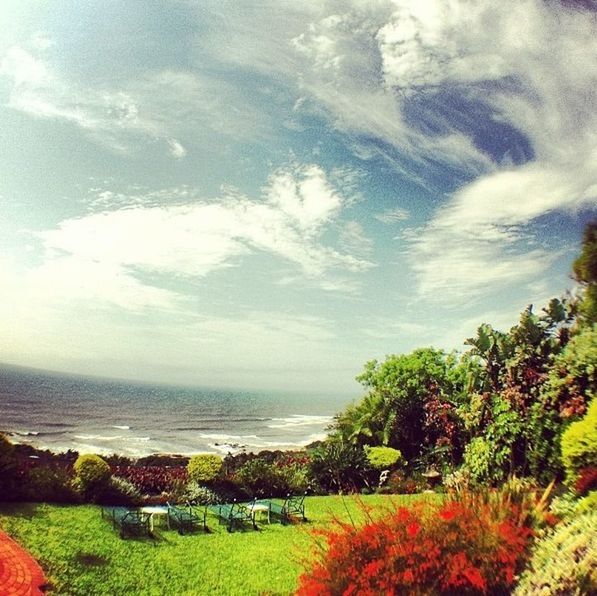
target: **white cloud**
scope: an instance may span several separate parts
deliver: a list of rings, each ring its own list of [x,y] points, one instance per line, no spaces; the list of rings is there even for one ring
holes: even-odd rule
[[[454,28],[448,21],[433,18],[422,26],[429,35],[435,48],[451,47],[451,41],[458,40],[459,57],[479,52],[485,35],[493,36],[497,42],[486,45],[502,56],[509,75],[517,81],[516,85],[490,88],[484,98],[500,115],[501,119],[525,133],[535,153],[534,161],[485,174],[459,189],[424,228],[412,232],[410,242],[413,267],[418,276],[420,294],[428,298],[459,304],[501,287],[538,280],[560,255],[534,243],[530,225],[540,217],[555,212],[577,213],[578,209],[596,207],[597,151],[597,117],[593,107],[597,82],[597,62],[588,57],[597,55],[597,28],[583,12],[558,11],[551,5],[525,1],[506,11],[494,12],[493,4],[488,3],[481,12],[471,12],[468,18],[475,17],[468,27]],[[451,71],[451,58],[429,50],[424,56],[410,56],[414,64],[419,59],[440,69],[445,77],[465,83],[467,77],[459,77],[458,65]],[[491,13],[493,25],[488,33],[480,25]],[[479,69],[474,76],[489,79],[492,75]]]
[[[23,89],[24,86],[31,85],[42,86],[51,82],[52,76],[42,61],[35,58],[25,50],[17,46],[12,46],[6,53],[0,63],[0,73],[11,78],[14,82],[15,89]]]
[[[410,218],[410,214],[408,210],[403,208],[397,207],[395,208],[388,209],[380,213],[374,215],[375,219],[383,223],[388,224],[392,224],[404,221]]]
[[[350,247],[345,242],[342,252],[321,242],[321,236],[327,226],[339,216],[344,200],[342,194],[329,183],[324,172],[317,165],[280,170],[272,175],[264,191],[264,200],[254,200],[241,195],[225,197],[218,201],[199,200],[195,196],[192,202],[156,205],[151,195],[144,206],[136,196],[127,207],[93,213],[63,221],[56,228],[37,233],[44,246],[45,258],[44,264],[29,274],[31,283],[63,300],[94,300],[137,311],[151,305],[162,308],[178,308],[183,297],[172,291],[153,286],[146,278],[155,274],[174,276],[203,277],[216,270],[237,265],[241,256],[261,250],[299,268],[302,276],[327,289],[338,282],[337,273],[359,273],[372,267],[372,263],[362,257],[359,251],[349,252]],[[100,199],[104,204],[113,205],[117,200],[114,194],[102,192]],[[177,198],[195,194],[190,190],[179,190]],[[359,228],[360,244],[368,242]]]
[[[290,86],[297,84],[300,96],[293,111],[297,114],[312,112],[328,118],[337,130],[354,137],[353,149],[363,160],[382,155],[404,174],[426,185],[429,177],[463,172],[472,182],[463,184],[436,213],[428,225],[413,232],[408,246],[421,296],[460,303],[490,292],[497,284],[507,286],[534,279],[545,273],[559,254],[528,243],[529,225],[548,212],[572,212],[595,203],[597,119],[594,107],[597,100],[597,28],[590,12],[566,7],[564,3],[524,0],[507,7],[494,1],[432,0],[418,4],[409,0],[368,3],[357,1],[294,7],[287,25],[280,16],[286,10],[273,1],[271,16],[241,32],[241,16],[227,15],[226,27],[213,35],[232,35],[213,46],[237,49],[223,53],[225,61],[283,77]],[[518,134],[518,143],[526,145],[527,164],[518,165],[509,153],[491,155],[491,143],[502,143],[501,134]],[[479,148],[478,126],[503,127],[493,140],[483,131],[486,148]],[[402,213],[379,215],[380,221],[396,221]],[[250,51],[242,56],[240,49],[247,42]],[[275,35],[265,35],[275,21]]]
[[[361,224],[356,221],[347,221],[340,230],[339,241],[341,247],[350,254],[365,255],[370,255],[373,249],[373,242],[366,234]]]
[[[391,88],[406,90],[433,87],[448,82],[460,83],[498,79],[510,73],[508,62],[500,53],[499,46],[493,43],[498,37],[494,27],[485,27],[481,33],[478,28],[481,23],[500,22],[505,11],[499,4],[483,2],[473,4],[455,0],[414,3],[407,0],[395,0],[396,9],[389,22],[380,29],[377,36],[383,67],[384,82]],[[526,22],[524,18],[518,21],[523,28]],[[525,11],[519,8],[520,14]]]
[[[176,158],[179,159],[183,158],[187,155],[187,151],[185,147],[178,141],[175,139],[171,138],[167,139],[168,147],[171,155]]]
[[[118,83],[88,86],[80,82],[72,82],[66,74],[55,71],[48,63],[19,46],[11,46],[0,61],[0,73],[10,82],[8,106],[35,117],[68,121],[80,127],[89,137],[118,152],[128,152],[141,142],[151,140],[164,141],[171,156],[177,160],[186,156],[187,149],[179,137],[188,137],[196,143],[209,138],[212,149],[216,147],[218,137],[239,140],[250,138],[267,138],[270,133],[266,124],[267,116],[248,101],[241,90],[224,79],[204,72],[191,72],[167,70],[146,73],[141,77]]]

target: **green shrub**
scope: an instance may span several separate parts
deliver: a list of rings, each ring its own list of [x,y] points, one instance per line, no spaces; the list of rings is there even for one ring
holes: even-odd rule
[[[235,475],[235,479],[248,495],[255,496],[284,496],[290,492],[294,492],[290,482],[291,475],[291,471],[277,466],[266,461],[260,458],[255,458],[242,465]]]
[[[74,465],[75,478],[74,483],[75,488],[82,494],[85,499],[96,500],[107,486],[111,476],[111,470],[109,464],[99,456],[94,454],[85,454],[79,456]]]
[[[551,502],[549,508],[550,512],[560,518],[564,519],[571,518],[575,514],[578,503],[578,500],[572,492],[567,492],[562,495],[555,497]]]
[[[141,495],[137,488],[129,481],[121,477],[113,476],[107,482],[97,489],[96,502],[105,505],[115,505],[132,506],[141,504],[143,500]]]
[[[367,482],[371,469],[364,452],[362,448],[343,442],[326,442],[312,451],[309,467],[311,478],[325,491],[333,492],[344,491],[359,491]]]
[[[591,491],[588,495],[579,500],[576,509],[576,513],[580,514],[589,513],[593,511],[597,511],[597,491]]]
[[[464,468],[470,475],[473,481],[482,482],[489,479],[491,475],[492,465],[492,444],[483,437],[476,437],[469,442],[465,449],[464,456]]]
[[[446,475],[443,480],[443,484],[446,490],[451,492],[458,493],[470,489],[472,484],[470,473],[464,468],[460,468]]]
[[[196,481],[191,481],[186,485],[183,497],[184,501],[190,501],[197,504],[206,505],[214,504],[219,502],[219,497],[214,491],[207,487],[199,485]]]
[[[373,447],[365,446],[365,453],[370,466],[376,470],[382,470],[390,468],[400,462],[402,458],[401,452],[398,450],[390,447],[378,446]]]
[[[40,502],[71,503],[75,503],[80,502],[80,497],[73,487],[69,473],[64,468],[41,465],[30,470],[24,483],[24,492],[23,496],[26,500]]]
[[[191,457],[187,467],[188,474],[190,479],[198,483],[208,483],[214,481],[222,468],[222,459],[220,456],[211,454],[199,454]]]
[[[597,466],[597,399],[593,399],[585,416],[580,420],[571,424],[563,434],[561,442],[562,459],[566,472],[568,482],[574,482],[578,475],[579,469]]]
[[[596,593],[597,589],[597,512],[593,512],[578,516],[567,522],[561,524],[536,543],[529,566],[522,576],[515,592],[518,596],[532,594],[559,595],[575,595]]]

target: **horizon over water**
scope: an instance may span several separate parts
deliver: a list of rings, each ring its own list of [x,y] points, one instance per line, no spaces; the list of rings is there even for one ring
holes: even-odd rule
[[[82,453],[117,454],[133,457],[162,453],[190,455],[196,453],[221,453],[283,449],[297,449],[326,436],[326,429],[333,420],[333,416],[353,401],[354,397],[291,392],[221,389],[104,378],[41,370],[0,363],[0,428],[12,441],[54,451],[76,450]]]

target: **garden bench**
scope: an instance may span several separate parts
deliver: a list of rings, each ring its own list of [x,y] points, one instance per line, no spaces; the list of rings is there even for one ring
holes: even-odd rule
[[[102,509],[102,515],[108,517],[112,522],[114,529],[118,528],[121,538],[128,536],[152,536],[151,532],[150,521],[151,515],[135,509],[131,509],[123,507],[115,507],[107,509]]]
[[[197,507],[193,508],[190,504],[185,507],[175,506],[168,503],[168,518],[170,526],[178,529],[179,534],[183,535],[186,532],[190,532],[201,527],[207,532],[206,516],[207,512],[204,508],[202,513],[197,511]]]
[[[219,521],[220,525],[226,525],[229,532],[233,531],[235,527],[242,527],[243,523],[250,522],[255,530],[257,528],[253,512],[253,507],[256,501],[255,500],[248,504],[240,504],[235,501],[231,503],[211,505],[205,507],[209,512],[217,516]]]
[[[305,495],[290,495],[290,493],[282,503],[271,500],[261,500],[256,502],[260,504],[269,505],[270,511],[270,515],[274,515],[280,518],[282,524],[291,523],[293,516],[300,516],[303,521],[307,521],[305,514],[305,508],[304,503]]]

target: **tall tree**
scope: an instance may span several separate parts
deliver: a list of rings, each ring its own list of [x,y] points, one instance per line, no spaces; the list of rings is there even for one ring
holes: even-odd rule
[[[587,225],[584,233],[581,253],[575,261],[573,265],[573,271],[574,277],[584,288],[580,309],[580,313],[583,320],[586,324],[591,325],[597,322],[597,220]]]

